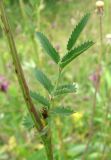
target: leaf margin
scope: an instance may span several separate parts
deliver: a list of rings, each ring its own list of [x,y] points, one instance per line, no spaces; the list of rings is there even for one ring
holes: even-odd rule
[[[46,36],[41,32],[36,32],[37,39],[38,39],[42,47],[47,53],[54,61],[57,65],[58,64],[60,60],[60,58],[59,54],[56,50],[52,45]]]
[[[80,20],[73,30],[68,40],[67,45],[67,50],[71,50],[72,48],[75,44],[81,33],[85,27],[89,19],[91,14],[90,13],[86,13]]]

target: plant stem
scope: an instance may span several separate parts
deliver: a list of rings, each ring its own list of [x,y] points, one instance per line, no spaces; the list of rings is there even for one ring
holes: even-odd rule
[[[52,135],[51,131],[51,127],[49,126],[48,125],[49,128],[46,134],[42,136],[41,136],[44,144],[47,156],[48,160],[54,160],[53,153],[52,140],[52,136],[50,135]]]
[[[60,79],[62,71],[61,68],[59,68],[57,81],[56,82],[55,86],[54,91],[56,90],[59,84]]]
[[[62,155],[64,158],[64,160],[65,160],[65,151],[63,141],[62,132],[60,124],[60,121],[61,121],[59,117],[58,117],[57,121],[58,121],[56,124],[58,135],[59,140],[60,144],[60,153],[62,153]],[[54,93],[59,85],[60,80],[62,71],[61,68],[59,68],[57,80],[55,84]],[[52,104],[54,102],[54,98],[53,100]],[[53,106],[54,108],[54,103]],[[58,122],[59,124],[57,124]]]
[[[31,25],[33,24],[29,23],[29,21],[26,13],[25,12],[25,5],[23,0],[19,0],[19,4],[21,12],[22,17],[25,23],[25,26],[28,26],[27,30],[28,28],[28,32],[30,32],[30,27],[33,27]],[[32,32],[32,30],[29,37],[31,39],[32,43],[32,47],[34,51],[34,56],[35,58],[34,59],[36,64],[39,64],[39,58],[40,60],[39,55],[38,53],[39,53],[37,44],[35,38],[35,36]],[[36,20],[38,23],[39,25],[39,20],[38,19]],[[35,8],[39,10],[37,7]]]
[[[65,160],[67,155],[66,156],[66,151],[65,150],[63,138],[62,133],[62,126],[60,117],[56,117],[59,119],[56,120],[57,130],[58,138],[60,146],[60,153],[61,157],[60,155],[61,158],[59,159],[64,159]]]
[[[60,151],[61,149],[60,153],[62,154],[62,157],[64,157],[64,160],[65,160],[65,152],[64,146],[63,142],[62,131],[60,124],[61,121],[59,117],[58,118],[58,122],[57,126],[58,136],[60,143]],[[60,67],[59,69],[58,78],[55,86],[55,90],[56,90],[59,84],[62,71]]]
[[[87,143],[85,149],[84,153],[82,157],[82,160],[85,160],[88,153],[89,147],[91,143],[94,133],[94,120],[96,111],[97,103],[97,94],[99,91],[100,85],[101,75],[100,77],[101,65],[102,55],[103,49],[102,51],[103,47],[102,48],[103,44],[103,35],[102,30],[103,32],[102,25],[102,15],[100,12],[99,17],[99,22],[100,38],[100,53],[98,55],[98,62],[96,72],[96,78],[97,78],[95,86],[95,90],[93,99],[92,112],[91,118],[89,126],[89,138]]]
[[[23,0],[19,0],[19,4],[22,16],[25,22],[26,22],[27,17],[25,13],[24,7],[24,3]]]
[[[0,0],[0,7],[1,15],[1,19],[3,23],[5,34],[6,34],[10,49],[11,57],[12,55],[13,62],[19,83],[20,83],[21,89],[23,93],[24,99],[27,105],[27,107],[36,127],[40,134],[46,149],[47,156],[48,160],[53,160],[52,147],[51,142],[50,129],[45,135],[41,135],[41,133],[44,127],[39,114],[36,110],[34,105],[31,99],[29,90],[26,82],[22,68],[19,60],[17,51],[14,39],[12,33],[11,28],[9,24],[8,20],[4,7],[3,0]]]
[[[24,76],[23,71],[21,67],[17,52],[15,44],[12,33],[7,17],[4,9],[3,1],[1,0],[0,1],[0,5],[1,15],[1,19],[3,23],[4,27],[5,35],[6,33],[7,39],[10,47],[10,51],[12,52],[10,52],[12,56],[15,69],[15,71],[17,75],[19,82],[21,86],[21,87],[24,97],[26,103],[29,111],[35,122],[37,121],[38,122],[37,127],[40,131],[42,129],[42,125],[39,115],[36,111],[34,106],[30,97],[29,90]]]

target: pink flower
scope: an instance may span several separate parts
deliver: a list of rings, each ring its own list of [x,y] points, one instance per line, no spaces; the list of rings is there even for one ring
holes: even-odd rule
[[[4,76],[0,76],[0,91],[6,93],[8,89],[9,84],[5,77]]]
[[[93,85],[95,86],[99,83],[100,77],[102,73],[102,70],[100,70],[100,71],[92,73],[89,77],[89,80],[92,81]]]

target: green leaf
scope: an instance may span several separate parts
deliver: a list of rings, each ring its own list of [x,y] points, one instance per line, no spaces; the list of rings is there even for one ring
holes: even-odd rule
[[[69,108],[63,107],[55,107],[57,108],[53,108],[51,111],[51,114],[58,115],[67,116],[73,114],[74,112],[71,108],[67,107]]]
[[[30,130],[31,129],[34,127],[34,123],[30,115],[28,113],[25,117],[24,115],[23,122],[24,127],[25,127]]]
[[[49,109],[50,105],[50,104],[48,100],[44,97],[39,94],[40,93],[30,91],[30,94],[33,99],[37,101],[43,105],[48,107]]]
[[[47,77],[41,70],[37,69],[35,71],[35,75],[37,79],[44,87],[50,94],[53,89],[53,86],[51,82]]]
[[[94,42],[90,41],[88,41],[84,43],[70,51],[63,57],[60,63],[60,67],[63,68],[68,64],[74,59],[78,56],[84,52],[94,44]]]
[[[37,32],[37,37],[41,44],[43,48],[47,53],[54,61],[54,62],[58,64],[59,60],[60,62],[60,57],[56,50],[55,51],[55,47],[54,49],[53,47],[49,41],[43,34],[44,33]]]
[[[85,15],[84,16],[77,25],[72,32],[71,37],[70,37],[67,45],[67,49],[70,50],[71,50],[73,46],[76,42],[76,41],[84,28],[86,25],[90,16],[90,14],[88,13]]]
[[[62,85],[58,87],[54,93],[54,96],[57,96],[63,94],[76,92],[76,85],[74,84],[65,84],[67,85]]]

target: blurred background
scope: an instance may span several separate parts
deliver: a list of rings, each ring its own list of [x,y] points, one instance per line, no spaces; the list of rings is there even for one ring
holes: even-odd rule
[[[100,17],[97,13],[96,4],[96,0],[7,0],[5,3],[6,10],[15,40],[19,56],[29,88],[33,90],[40,90],[45,94],[42,88],[35,79],[34,81],[33,70],[36,66],[42,69],[53,80],[57,79],[55,78],[56,69],[55,65],[51,59],[42,52],[44,52],[38,44],[36,40],[36,31],[40,31],[44,33],[59,52],[61,56],[66,52],[66,45],[71,32],[76,24],[80,21],[81,17],[87,12],[91,12],[91,17],[85,29],[79,38],[78,44],[85,41],[86,38],[94,41],[95,45],[85,53],[80,56],[65,69],[63,73],[63,82],[74,82],[78,84],[78,90],[76,94],[72,94],[67,97],[62,98],[61,102],[66,104],[74,109],[75,113],[69,117],[62,118],[54,117],[53,134],[54,152],[55,160],[83,160],[84,156],[86,160],[111,160],[111,84],[111,27],[110,29],[111,21],[111,0],[104,0],[104,9],[102,17],[101,15],[102,29],[102,48],[100,44]],[[46,160],[44,149],[39,136],[35,129],[26,128],[23,124],[24,120],[28,113],[18,81],[16,77],[7,41],[7,40],[1,27],[0,30],[0,160],[39,160],[41,159]],[[97,82],[96,71],[99,62],[101,65],[101,69],[100,73],[101,77],[100,88],[96,96],[96,108],[93,116],[94,122],[94,132],[92,137],[90,139],[90,123],[94,107],[95,83]],[[98,59],[98,56],[102,50],[102,55],[101,59]]]

